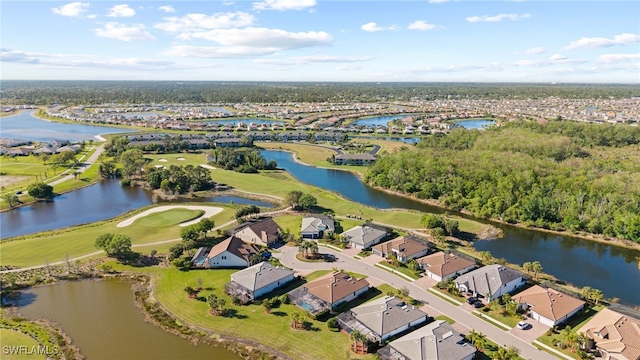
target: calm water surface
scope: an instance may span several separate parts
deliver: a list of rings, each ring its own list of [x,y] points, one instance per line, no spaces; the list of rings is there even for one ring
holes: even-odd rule
[[[144,321],[144,316],[139,309],[135,307],[133,296],[128,283],[115,279],[95,281],[90,280],[66,282],[60,284],[29,289],[24,291],[19,302],[20,312],[28,318],[48,318],[54,320],[73,340],[73,344],[79,347],[88,360],[101,359],[127,359],[146,360],[165,359],[169,360],[182,359],[205,359],[238,360],[242,358],[220,347],[210,346],[194,346],[187,340],[168,333]]]
[[[5,238],[99,221],[115,217],[132,210],[153,204],[153,194],[138,187],[123,187],[116,179],[106,179],[93,185],[57,196],[54,201],[36,203],[0,213],[0,237]],[[230,196],[217,196],[215,197],[179,199],[170,202],[213,202],[255,205],[262,207],[273,207],[271,203]],[[83,209],[77,212],[76,209]]]
[[[70,124],[53,122],[40,119],[34,116],[35,111],[29,110],[13,116],[5,117],[0,118],[0,137],[37,141],[66,140],[74,141],[89,140],[95,140],[95,136],[100,134],[121,133],[134,131],[128,129],[100,126],[96,126],[77,124]]]
[[[400,119],[405,118],[411,116],[410,114],[402,114],[404,115],[381,116],[377,117],[373,117],[355,121],[353,124],[363,126],[376,126],[380,125],[384,126],[388,126],[388,123],[396,119]]]
[[[473,120],[454,121],[454,125],[455,124],[466,129],[484,129],[488,126],[496,124],[495,123],[495,121],[482,119],[476,119],[474,120]]]
[[[502,229],[504,236],[496,240],[475,242],[475,247],[479,250],[489,250],[495,258],[504,258],[511,263],[520,264],[529,261],[540,261],[544,271],[579,287],[590,286],[602,290],[607,297],[616,297],[629,304],[640,304],[640,251],[626,249],[576,238],[492,223],[495,226]],[[279,167],[283,168],[303,182],[341,193],[344,197],[363,204],[380,208],[405,208],[428,212],[441,213],[445,210],[408,199],[391,195],[364,185],[356,176],[344,171],[316,168],[303,165],[294,161],[290,153],[275,151],[263,151],[262,154],[269,160],[276,160]]]

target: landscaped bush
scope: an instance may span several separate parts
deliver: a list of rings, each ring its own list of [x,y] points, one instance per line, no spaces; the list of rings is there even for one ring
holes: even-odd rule
[[[339,326],[337,321],[336,318],[332,318],[328,320],[327,325],[328,329],[331,331],[338,332],[339,330]]]

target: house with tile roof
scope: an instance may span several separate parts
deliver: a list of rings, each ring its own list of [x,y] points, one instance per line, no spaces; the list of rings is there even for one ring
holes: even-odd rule
[[[281,266],[274,266],[267,262],[261,262],[239,271],[231,275],[231,281],[225,285],[225,293],[231,296],[236,296],[244,304],[248,303],[294,280],[294,271]]]
[[[412,259],[424,256],[429,252],[430,248],[426,241],[421,241],[415,237],[405,236],[372,246],[372,253],[385,258],[389,255],[394,255],[400,262],[406,262]]]
[[[377,354],[381,360],[470,360],[474,358],[477,349],[467,341],[444,320],[438,320],[411,332],[391,342],[385,347],[380,349]]]
[[[365,303],[339,315],[337,318],[339,324],[346,332],[350,333],[355,330],[363,334],[373,343],[381,343],[393,336],[399,334],[425,322],[428,320],[428,315],[424,312],[414,306],[406,304],[403,300],[392,296],[386,296],[381,298]]]
[[[236,237],[232,236],[212,247],[207,254],[205,248],[200,248],[192,259],[191,263],[193,267],[210,268],[244,268],[251,265],[255,256],[260,256],[261,250],[257,245],[246,243]]]
[[[266,246],[269,247],[274,245],[280,241],[283,230],[271,217],[266,219],[254,222],[246,222],[233,229],[233,235],[248,243]]]
[[[370,286],[369,282],[363,278],[357,279],[342,271],[335,271],[312,281],[290,292],[289,297],[292,302],[313,315],[316,315],[322,312],[333,310],[341,304],[355,299],[369,290]]]
[[[454,253],[436,252],[436,253],[417,259],[418,264],[425,270],[425,275],[434,280],[439,281],[445,281],[447,280],[468,272],[476,268],[476,263],[466,258]]]
[[[302,238],[318,239],[322,238],[325,234],[328,235],[332,234],[335,230],[335,226],[334,219],[328,216],[311,216],[309,217],[305,217],[302,219],[301,230],[301,234]]]
[[[350,247],[360,249],[364,249],[369,248],[378,243],[387,236],[386,231],[371,226],[364,224],[366,225],[357,226],[350,229],[342,233],[341,235],[348,243]]]
[[[538,285],[535,285],[512,296],[512,300],[518,303],[519,307],[529,311],[529,316],[535,320],[543,324],[551,327],[557,325],[566,321],[584,307],[585,302],[581,300],[553,289],[548,288],[544,288]]]
[[[593,340],[593,345],[598,351],[602,360],[640,360],[640,319],[605,308],[599,312],[576,332],[585,334],[588,338]]]
[[[475,296],[480,295],[485,297],[487,301],[495,299],[503,295],[511,292],[525,284],[525,280],[522,273],[499,264],[495,264],[482,267],[462,275],[454,280],[457,285],[459,290],[464,293],[470,292]]]

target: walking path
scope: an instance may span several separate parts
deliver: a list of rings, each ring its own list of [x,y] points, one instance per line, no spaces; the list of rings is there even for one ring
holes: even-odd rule
[[[68,169],[65,173],[69,172],[73,170],[82,173],[86,171],[98,158],[104,151],[104,144],[101,144],[91,156],[82,164],[78,168],[72,169]],[[63,182],[71,180],[77,178],[72,173],[54,181],[47,183],[51,186],[57,185]]]
[[[297,260],[295,256],[298,252],[297,248],[285,246],[280,249],[281,253],[277,254],[282,264],[298,271],[329,270],[335,267],[368,275],[373,281],[389,284],[397,289],[408,288],[412,297],[421,301],[438,312],[444,314],[468,328],[481,332],[499,345],[514,346],[520,350],[520,356],[526,359],[539,360],[556,359],[554,356],[535,347],[531,344],[522,340],[513,334],[503,330],[471,314],[460,307],[455,306],[436,296],[427,292],[424,288],[417,286],[415,281],[410,282],[384,270],[375,267],[365,262],[355,259],[350,255],[326,248],[322,251],[334,255],[337,261],[330,263],[308,263]]]

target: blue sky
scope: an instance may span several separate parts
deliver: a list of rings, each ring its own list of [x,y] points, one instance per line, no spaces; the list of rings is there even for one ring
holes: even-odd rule
[[[311,0],[219,1],[23,1],[1,0],[0,79],[114,80],[309,81],[345,81],[510,82],[640,83],[640,1],[456,1],[452,0],[396,1],[333,1]]]

